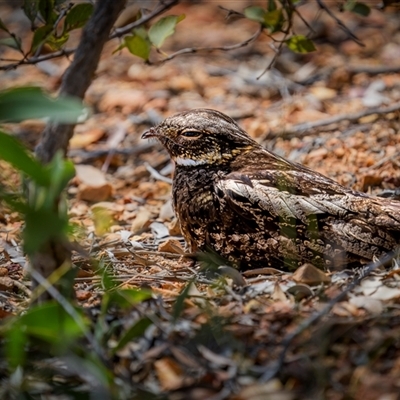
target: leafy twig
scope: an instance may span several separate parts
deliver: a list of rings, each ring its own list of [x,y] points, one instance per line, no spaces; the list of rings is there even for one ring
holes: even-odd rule
[[[174,5],[178,3],[179,0],[172,0],[164,2],[160,2],[160,6],[158,7],[150,13],[144,16],[138,20],[132,23],[121,28],[117,29],[109,36],[108,40],[120,37],[128,33],[133,29],[141,26],[170,8]],[[7,70],[14,69],[21,65],[31,65],[35,64],[52,59],[71,55],[78,49],[76,48],[64,49],[48,54],[42,56],[38,55],[28,58],[24,58],[17,62],[10,64],[0,66],[0,70]]]

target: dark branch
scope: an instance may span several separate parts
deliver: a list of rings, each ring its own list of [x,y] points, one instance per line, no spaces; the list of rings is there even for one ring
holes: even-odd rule
[[[91,83],[97,67],[104,45],[109,38],[110,32],[118,16],[125,6],[126,0],[99,0],[96,4],[94,12],[92,16],[83,30],[81,39],[76,51],[75,56],[73,61],[66,71],[63,77],[59,96],[68,95],[83,99],[86,91]],[[41,142],[37,148],[36,153],[40,161],[47,163],[51,160],[57,151],[61,149],[65,154],[67,150],[68,144],[73,132],[74,125],[58,124],[49,123],[44,130]]]
[[[329,7],[325,5],[325,3],[321,0],[316,0],[316,1],[320,8],[326,12],[338,25],[343,31],[347,33],[350,38],[361,47],[366,47],[363,43],[339,18],[335,16],[335,14],[331,11]]]

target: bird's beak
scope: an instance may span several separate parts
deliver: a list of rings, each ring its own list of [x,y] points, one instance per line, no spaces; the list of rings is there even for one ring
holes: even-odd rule
[[[141,137],[141,139],[143,139],[156,138],[160,136],[159,132],[153,127],[143,133]]]

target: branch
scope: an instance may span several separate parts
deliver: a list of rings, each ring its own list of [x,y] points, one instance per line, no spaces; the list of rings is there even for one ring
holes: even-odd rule
[[[192,54],[204,51],[205,52],[212,52],[217,50],[224,51],[229,51],[237,49],[246,46],[250,43],[254,41],[259,37],[263,30],[261,24],[256,33],[249,38],[242,42],[232,45],[225,46],[209,47],[185,48],[171,54],[165,58],[161,60],[154,62],[149,62],[150,65],[157,65],[162,64],[178,56],[185,54]]]
[[[335,297],[323,308],[305,320],[292,332],[285,336],[281,343],[283,347],[278,359],[271,368],[266,371],[260,379],[260,381],[268,381],[276,376],[280,372],[285,360],[287,352],[294,339],[295,339],[302,333],[316,322],[329,313],[332,308],[339,302],[343,300],[355,287],[359,286],[363,279],[370,275],[374,271],[380,267],[388,267],[391,263],[393,259],[399,256],[399,248],[398,250],[393,251],[376,261],[369,264],[361,271],[360,275],[349,284],[340,294]]]
[[[74,59],[66,71],[63,77],[59,96],[68,95],[83,99],[86,91],[91,83],[97,67],[104,45],[109,39],[110,32],[118,16],[125,6],[126,0],[99,0],[96,4],[94,12],[83,30],[81,39],[77,48]],[[41,141],[36,150],[36,154],[40,161],[48,164],[58,150],[62,150],[65,155],[69,141],[72,136],[74,125],[49,123],[44,130]]]
[[[338,25],[342,30],[348,34],[351,39],[361,47],[365,47],[364,43],[341,21],[325,4],[322,0],[316,0],[316,1],[320,8],[326,12]]]
[[[160,1],[159,6],[155,8],[152,12],[142,17],[138,20],[121,28],[116,29],[113,34],[110,35],[109,39],[113,39],[124,35],[131,32],[134,29],[139,27],[148,22],[152,19],[163,13],[170,8],[179,2],[179,0],[171,0],[166,2]]]
[[[348,121],[355,122],[364,117],[375,114],[381,115],[400,110],[400,101],[390,106],[384,107],[371,108],[354,113],[350,114],[343,114],[316,121],[303,123],[295,125],[290,128],[286,130],[282,131],[269,132],[265,137],[265,139],[278,138],[283,138],[288,139],[294,137],[301,137],[309,134],[309,130],[319,127],[325,126],[338,123],[344,121]]]

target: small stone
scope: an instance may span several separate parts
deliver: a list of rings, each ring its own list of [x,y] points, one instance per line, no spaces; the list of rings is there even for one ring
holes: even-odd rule
[[[9,292],[13,290],[14,286],[13,280],[9,277],[5,276],[1,277],[0,278],[0,290]]]

